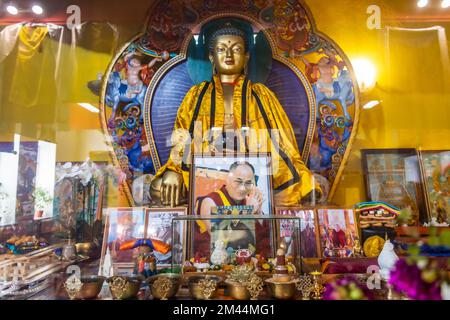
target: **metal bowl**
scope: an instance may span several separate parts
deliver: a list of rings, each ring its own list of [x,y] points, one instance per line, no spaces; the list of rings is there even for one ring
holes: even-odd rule
[[[93,275],[89,276],[85,276],[81,277],[80,282],[81,280],[82,284],[80,291],[76,294],[75,299],[81,300],[90,299],[95,299],[101,291],[103,283],[106,278],[101,276]]]
[[[251,297],[250,293],[247,288],[248,283],[244,283],[233,281],[228,279],[224,282],[228,285],[229,296],[237,300],[249,300]]]
[[[114,299],[119,299],[123,300],[137,297],[137,295],[140,289],[141,285],[144,280],[143,276],[113,276],[108,278],[107,282],[109,283],[111,293]]]
[[[195,299],[202,300],[214,298],[217,294],[218,287],[219,283],[224,279],[218,276],[212,275],[199,275],[197,276],[191,276],[188,282],[189,290],[191,294]],[[207,280],[211,281],[212,286],[207,288],[203,285],[206,284],[201,280]],[[212,293],[208,296],[208,290],[209,288]]]
[[[273,297],[277,299],[285,300],[292,299],[295,297],[296,293],[296,281],[294,280],[289,281],[285,282],[280,282],[273,278],[269,278],[271,279],[266,279],[265,281],[267,285],[269,294]]]
[[[152,296],[156,299],[166,299],[174,297],[177,293],[181,284],[182,278],[182,274],[170,273],[163,273],[152,276],[146,280],[148,282],[151,292]],[[167,279],[170,280],[166,283],[169,285],[165,288],[165,283],[160,279]]]
[[[75,245],[77,254],[89,257],[93,257],[95,254],[97,250],[97,246],[95,243],[91,242],[86,242],[84,243],[76,243]]]

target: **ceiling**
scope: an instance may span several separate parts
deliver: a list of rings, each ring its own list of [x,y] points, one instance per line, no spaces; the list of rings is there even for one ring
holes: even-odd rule
[[[81,10],[81,17],[82,21],[106,21],[118,24],[122,24],[143,25],[149,9],[154,0],[127,0],[129,1],[118,0],[40,0],[41,5],[45,8],[45,14],[38,18],[32,13],[20,13],[16,16],[11,16],[3,10],[5,6],[11,0],[0,0],[0,24],[3,25],[25,21],[44,22],[51,22],[57,24],[64,24],[68,16],[66,9],[71,5],[78,5]],[[417,0],[371,0],[369,4],[375,4],[385,8],[389,8],[388,13],[382,17],[384,21],[413,22],[450,22],[450,8],[444,9],[440,7],[441,0],[429,0],[430,2],[426,8],[418,8],[416,5]],[[35,0],[12,0],[18,8],[22,9],[29,8],[34,4],[40,2]],[[346,5],[352,1],[344,0],[335,0],[331,2],[328,0],[306,0],[306,4],[318,1],[323,1],[337,6]]]
[[[42,16],[37,17],[32,13],[20,13],[16,16],[12,16],[5,12],[4,8],[7,1],[3,0],[4,3],[0,12],[0,24],[7,24],[25,21],[42,22],[49,22],[57,24],[64,24],[70,14],[66,13],[67,8],[72,5],[79,5],[81,12],[81,21],[95,21],[99,22],[106,21],[119,24],[129,23],[142,25],[145,21],[148,10],[153,1],[151,0],[130,0],[126,1],[120,0],[52,0],[40,1],[41,6],[46,10]],[[29,8],[34,4],[40,2],[35,0],[17,0],[13,2],[21,9]]]

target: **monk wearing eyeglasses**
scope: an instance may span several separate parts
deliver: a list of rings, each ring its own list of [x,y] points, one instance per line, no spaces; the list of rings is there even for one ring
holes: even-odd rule
[[[262,214],[262,205],[265,200],[262,193],[256,185],[255,170],[251,164],[247,162],[234,162],[230,167],[226,184],[216,191],[209,194],[197,202],[197,214],[204,215],[210,215],[212,208],[220,206],[253,206],[252,214]]]
[[[230,166],[228,175],[225,184],[215,191],[210,193],[204,197],[200,197],[196,204],[196,213],[200,215],[208,216],[212,214],[213,209],[222,206],[244,206],[252,208],[250,214],[263,214],[262,209],[262,204],[266,201],[256,183],[255,168],[248,162],[244,161],[242,162],[235,162]],[[249,245],[256,246],[259,252],[267,255],[269,247],[268,238],[269,233],[267,220],[256,224],[252,221],[245,222],[240,221],[233,226],[231,221],[227,220],[222,221],[220,220],[214,225],[214,229],[219,232],[219,236],[222,240],[226,239],[226,246],[235,249],[247,249]],[[195,251],[201,253],[202,256],[208,256],[211,242],[210,238],[212,229],[210,220],[197,220],[198,228],[195,233]],[[224,237],[228,230],[233,230],[228,237]],[[252,226],[249,230],[248,224]]]

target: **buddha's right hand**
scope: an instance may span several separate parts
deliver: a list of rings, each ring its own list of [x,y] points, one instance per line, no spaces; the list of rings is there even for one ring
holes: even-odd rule
[[[161,189],[161,203],[164,205],[169,205],[172,207],[178,206],[185,197],[186,193],[186,189],[184,185],[182,175],[173,171],[168,171],[164,173],[162,178]]]

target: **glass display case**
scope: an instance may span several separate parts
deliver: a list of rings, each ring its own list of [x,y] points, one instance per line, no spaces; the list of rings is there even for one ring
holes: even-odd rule
[[[329,274],[368,274],[390,239],[394,252],[402,259],[412,252],[444,259],[450,256],[450,63],[449,52],[450,0],[335,0],[220,1],[212,0],[70,1],[41,1],[42,15],[0,0],[0,297],[5,280],[20,279],[29,271],[35,275],[66,274],[52,263],[92,262],[92,269],[105,277],[162,274],[168,270],[196,275],[198,271],[230,273],[237,264],[255,265],[261,272],[273,273],[281,260],[289,271],[304,274],[317,269]],[[14,277],[16,262],[35,253],[52,255],[56,250],[59,261],[39,259],[21,267],[20,277]]]
[[[276,264],[274,260],[282,249],[288,265],[292,266],[291,273],[301,272],[301,260],[303,256],[301,243],[303,239],[301,235],[301,218],[296,216],[254,215],[211,215],[209,216],[180,216],[173,218],[172,222],[173,238],[174,242],[180,234],[179,230],[185,230],[187,236],[185,249],[181,254],[172,254],[172,270],[180,269],[184,272],[189,271],[227,271],[233,266],[252,262],[258,271],[271,271]],[[190,268],[185,268],[187,264]]]

